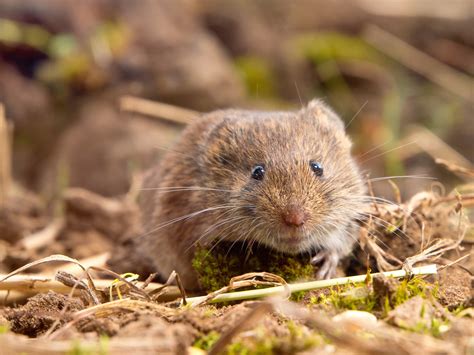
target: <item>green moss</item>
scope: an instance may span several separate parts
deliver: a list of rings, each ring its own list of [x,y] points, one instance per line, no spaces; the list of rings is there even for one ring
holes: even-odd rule
[[[68,352],[69,355],[93,355],[91,354],[98,355],[104,355],[109,354],[109,337],[105,336],[100,336],[98,344],[84,344],[78,339],[73,340],[71,344],[71,348]]]
[[[386,316],[390,310],[400,305],[409,299],[418,296],[425,298],[432,297],[437,298],[438,289],[436,285],[430,284],[420,277],[416,277],[409,279],[405,279],[401,281],[395,291],[390,295],[381,296],[374,293],[372,288],[369,284],[362,285],[353,285],[336,286],[331,288],[328,294],[322,293],[316,296],[310,297],[310,304],[315,305],[331,306],[339,310],[357,310],[371,312],[376,311],[381,312],[383,316]]]
[[[273,335],[269,335],[267,330],[262,327],[256,328],[254,337],[248,337],[241,339],[235,341],[227,347],[225,354],[230,355],[239,355],[256,354],[260,355],[281,354],[290,354],[302,352],[324,343],[323,339],[319,334],[312,332],[300,325],[292,321],[287,321],[288,335],[278,337]]]
[[[314,305],[317,304],[325,306],[331,306],[337,309],[357,310],[371,312],[376,308],[378,301],[376,296],[368,286],[343,285],[345,286],[337,286],[330,288],[329,294],[321,294],[310,298],[310,303]]]
[[[443,332],[443,328],[449,325],[449,321],[438,318],[432,318],[429,324],[423,321],[418,322],[415,326],[400,326],[404,329],[413,332],[417,333],[430,335],[434,337],[440,337]]]
[[[298,302],[302,301],[307,293],[309,293],[306,291],[298,291],[300,292],[295,292],[291,294],[290,299],[291,301]]]
[[[308,280],[314,278],[314,268],[304,256],[290,256],[278,253],[264,248],[260,248],[245,261],[246,255],[240,246],[235,246],[229,250],[229,245],[222,243],[214,247],[198,247],[193,258],[192,264],[197,273],[202,288],[207,291],[214,291],[229,284],[230,278],[249,272],[255,272],[264,271],[276,274],[283,278],[288,282],[300,280]]]
[[[101,335],[99,339],[99,349],[98,354],[103,355],[109,354],[109,343],[110,339],[109,337],[105,335]]]
[[[95,353],[90,347],[85,346],[78,340],[74,340],[71,345],[71,348],[68,353],[70,355],[87,355],[91,354],[91,355]]]
[[[259,98],[271,98],[275,97],[275,84],[274,75],[268,62],[261,58],[250,56],[244,56],[236,59],[235,64],[237,71],[241,74],[249,96]]]
[[[320,32],[317,34],[304,35],[297,38],[296,42],[296,46],[303,55],[311,60],[316,64],[331,60],[360,60],[381,63],[385,58],[371,46],[358,37],[345,35],[340,33],[332,32]]]
[[[1,325],[0,326],[0,334],[4,334],[9,332],[9,326],[7,324],[3,324]]]
[[[193,346],[203,350],[208,350],[217,342],[220,337],[219,333],[215,331],[212,331],[207,334],[197,339],[193,345]]]
[[[211,318],[217,315],[217,309],[213,306],[207,306],[207,307],[203,313],[202,316],[206,318]]]
[[[420,296],[424,298],[432,297],[437,298],[438,296],[438,288],[436,284],[431,284],[427,282],[421,277],[414,277],[410,279],[403,279],[400,283],[395,292],[391,295],[390,300],[390,305],[394,308],[403,303],[409,299],[416,296]]]
[[[470,309],[465,307],[467,306],[465,304],[461,304],[455,308],[451,310],[448,309],[448,311],[452,314],[456,316],[462,317],[464,316],[464,312],[463,311]]]
[[[253,354],[258,355],[270,355],[274,354],[273,347],[273,339],[269,338],[265,338],[267,339],[262,339],[262,341],[257,343],[249,343],[241,341],[234,342],[227,347],[226,351],[226,355],[249,355]]]
[[[381,54],[359,37],[345,35],[341,33],[333,32],[319,32],[315,34],[307,34],[296,37],[293,43],[293,51],[312,64],[319,83],[315,88],[317,96],[324,96],[329,103],[344,117],[350,117],[360,108],[360,104],[354,94],[348,81],[341,69],[341,64],[363,61],[378,64],[385,64],[386,60]]]

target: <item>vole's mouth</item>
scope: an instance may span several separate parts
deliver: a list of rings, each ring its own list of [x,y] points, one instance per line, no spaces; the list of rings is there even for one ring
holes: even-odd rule
[[[299,229],[295,230],[283,231],[275,241],[275,248],[283,252],[291,254],[295,254],[304,251],[308,248],[309,239],[303,231]]]

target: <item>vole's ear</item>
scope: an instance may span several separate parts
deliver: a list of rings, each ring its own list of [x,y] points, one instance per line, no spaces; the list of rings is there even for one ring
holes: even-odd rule
[[[326,121],[329,124],[331,124],[343,130],[345,129],[344,123],[338,115],[326,104],[325,104],[323,100],[319,99],[314,99],[307,104],[306,110],[308,114],[314,116],[314,118],[322,122]]]

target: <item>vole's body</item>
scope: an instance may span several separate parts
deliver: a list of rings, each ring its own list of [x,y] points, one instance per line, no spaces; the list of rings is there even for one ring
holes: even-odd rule
[[[313,261],[323,261],[319,272],[321,277],[332,276],[339,259],[351,251],[357,232],[356,221],[363,208],[364,186],[359,171],[350,154],[350,143],[341,120],[332,111],[319,101],[312,101],[308,106],[296,112],[268,112],[229,110],[212,112],[198,119],[185,130],[174,151],[166,155],[160,165],[151,170],[145,179],[140,201],[144,231],[139,244],[142,253],[165,279],[174,269],[180,274],[186,287],[192,289],[199,287],[191,262],[195,246],[202,245],[214,240],[239,241],[264,244],[274,250],[290,254],[303,253],[314,256]]]

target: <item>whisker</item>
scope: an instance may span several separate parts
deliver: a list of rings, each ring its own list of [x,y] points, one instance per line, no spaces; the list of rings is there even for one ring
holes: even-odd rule
[[[235,206],[233,205],[220,205],[222,206],[217,206],[190,213],[190,214],[175,218],[169,221],[161,223],[157,226],[150,230],[139,236],[140,238],[149,234],[157,231],[170,225],[180,221],[189,219],[206,212],[212,211],[225,208],[235,208]]]
[[[353,116],[350,121],[346,124],[345,128],[346,130],[353,121],[360,113],[368,103],[368,99],[361,107]]]
[[[390,227],[391,228],[392,228],[399,233],[393,233],[396,235],[400,234],[402,236],[409,240],[414,240],[409,236],[401,229],[400,230],[400,226],[397,226],[383,219],[373,215],[362,212],[361,215],[365,215],[368,217],[372,218],[382,226],[386,228]],[[359,222],[366,224],[367,222],[360,220]],[[368,223],[367,226],[369,226]]]
[[[221,189],[211,188],[196,186],[183,186],[181,187],[145,187],[140,189],[140,191],[161,191],[165,192],[186,191],[211,191],[230,192],[234,192],[233,190],[229,190]]]
[[[231,231],[225,235],[225,237],[222,236],[222,233],[223,233],[227,230],[232,228],[233,227],[237,224],[241,223],[240,219],[239,221],[234,222],[223,231],[222,230],[221,236],[220,234],[218,238],[216,238],[217,242],[213,245],[211,247],[206,255],[209,255],[221,242],[225,241],[228,236],[231,232]],[[249,217],[244,217],[247,218]]]
[[[158,145],[155,145],[154,148],[157,149],[165,151],[179,154],[192,159],[195,160],[195,157],[191,155],[177,150],[172,148]]]
[[[376,150],[389,143],[393,141],[393,139],[389,139],[389,140],[372,148],[366,152],[356,157],[358,159],[359,159]]]
[[[405,147],[416,143],[416,141],[413,141],[394,148],[384,152],[368,158],[368,159],[361,161],[360,164],[363,164],[374,159],[389,153],[396,150],[401,149]]]
[[[434,180],[438,180],[437,178],[433,177],[426,176],[420,175],[402,175],[400,176],[394,176],[380,177],[369,179],[371,182],[375,182],[388,180],[393,179],[402,179],[406,178],[419,179]]]
[[[238,222],[244,218],[242,217],[237,217],[233,216],[235,217],[230,217],[223,221],[215,224],[213,225],[209,228],[194,242],[192,244],[186,251],[190,249],[191,247],[195,246],[203,239],[208,235],[214,230],[226,224],[230,224],[230,226],[233,226]],[[228,226],[223,230],[225,231],[230,227]],[[215,239],[218,240],[218,238]]]

